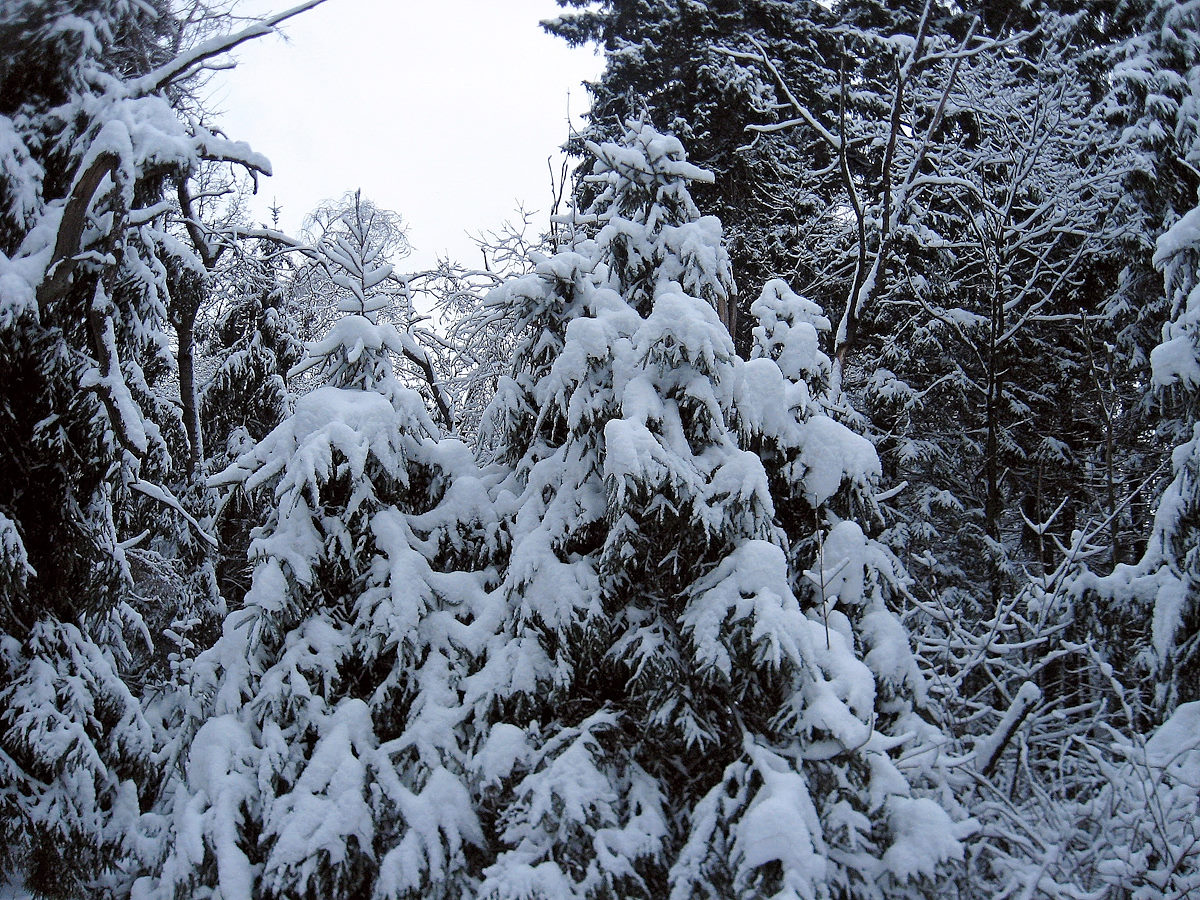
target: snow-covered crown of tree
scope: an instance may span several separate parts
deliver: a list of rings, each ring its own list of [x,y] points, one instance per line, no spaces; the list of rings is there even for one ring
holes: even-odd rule
[[[295,377],[316,368],[324,369],[326,383],[332,386],[376,391],[392,397],[399,386],[396,382],[390,354],[419,353],[411,337],[388,322],[380,322],[380,314],[390,308],[393,297],[379,288],[393,275],[393,265],[380,260],[384,247],[370,237],[368,224],[364,222],[360,206],[356,205],[341,216],[342,230],[328,235],[317,247],[318,263],[327,273],[331,282],[345,291],[332,297],[335,309],[343,315],[323,338],[308,345],[305,356],[288,374]]]
[[[601,228],[595,239],[608,264],[610,284],[639,314],[648,315],[657,285],[672,281],[679,283],[686,294],[703,299],[717,308],[725,321],[730,298],[736,293],[727,252],[722,243],[720,221],[714,216],[701,216],[688,190],[689,182],[712,183],[713,174],[688,162],[682,145],[675,137],[659,133],[647,123],[630,122],[620,143],[586,144],[596,161],[587,182],[601,186],[588,215]]]
[[[688,162],[682,143],[674,136],[662,134],[646,123],[629,122],[621,143],[586,144],[596,160],[592,175],[585,177],[586,182],[605,186],[598,194],[592,209],[603,221],[618,216],[640,222],[650,228],[659,225],[658,217],[663,217],[663,224],[677,224],[699,218],[700,214],[687,189],[687,182],[713,183],[712,173]]]
[[[750,308],[759,323],[753,330],[754,345],[751,358],[766,357],[775,361],[785,377],[793,381],[827,381],[831,368],[830,359],[819,349],[819,335],[830,331],[831,325],[816,303],[795,293],[782,279],[771,279],[764,287],[760,296]]]
[[[336,233],[320,245],[320,252],[326,260],[332,282],[351,293],[337,298],[336,307],[340,312],[364,316],[374,322],[378,320],[378,313],[390,306],[390,297],[374,291],[391,276],[394,266],[380,259],[385,246],[370,239],[368,224],[363,219],[361,203],[357,203],[343,214],[340,220],[346,233]]]

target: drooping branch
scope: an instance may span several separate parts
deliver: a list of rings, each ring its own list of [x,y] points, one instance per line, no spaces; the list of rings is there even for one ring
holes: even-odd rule
[[[160,485],[138,479],[131,483],[130,487],[142,495],[154,500],[171,509],[183,518],[198,538],[206,544],[213,548],[218,546],[216,539],[204,529],[200,522],[186,510],[177,498],[168,490]]]
[[[110,312],[110,303],[102,282],[96,285],[94,297],[87,307],[86,317],[94,355],[99,365],[98,373],[94,369],[85,374],[80,386],[96,393],[106,410],[111,427],[120,446],[136,459],[143,459],[150,448],[139,410],[135,406],[124,379],[116,344],[115,329]]]

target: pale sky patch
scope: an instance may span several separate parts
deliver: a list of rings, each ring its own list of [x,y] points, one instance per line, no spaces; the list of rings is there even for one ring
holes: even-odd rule
[[[358,188],[378,205],[398,211],[406,221],[415,253],[401,267],[410,271],[428,267],[442,254],[477,266],[479,253],[466,234],[496,228],[523,203],[543,223],[551,202],[550,167],[558,174],[562,158],[557,148],[569,137],[568,115],[576,128],[589,100],[581,82],[598,76],[603,58],[589,50],[574,49],[539,29],[539,21],[560,14],[553,0],[445,0],[431,3],[378,0],[331,0],[283,25],[288,41],[269,35],[237,50],[238,68],[214,78],[211,90],[229,137],[246,141],[271,159],[275,175],[262,181],[250,209],[256,220],[266,220],[272,201],[282,206],[282,227],[295,233],[312,207]],[[283,9],[289,0],[254,0],[240,7],[244,13]]]

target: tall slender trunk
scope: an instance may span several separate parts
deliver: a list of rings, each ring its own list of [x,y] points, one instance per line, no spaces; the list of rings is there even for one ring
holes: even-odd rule
[[[203,456],[203,443],[199,412],[199,405],[195,382],[194,315],[185,315],[184,319],[176,324],[176,330],[178,347],[177,360],[183,423],[188,442],[188,475],[194,477],[199,473]]]
[[[1001,405],[1003,397],[1003,370],[998,340],[1004,329],[1004,314],[1003,299],[993,291],[992,310],[987,359],[986,432],[984,455],[985,499],[985,531],[994,540],[1000,539],[1000,519],[1002,511],[1002,502],[1000,484],[999,433],[1001,426]]]

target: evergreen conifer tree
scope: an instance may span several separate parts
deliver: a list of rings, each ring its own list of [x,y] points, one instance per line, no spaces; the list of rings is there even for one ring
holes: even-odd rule
[[[856,524],[836,525],[826,543],[834,558],[826,606],[803,608],[793,589],[768,477],[758,456],[741,446],[740,432],[782,432],[784,415],[800,431],[785,375],[767,352],[752,367],[739,359],[714,307],[734,292],[718,219],[698,216],[686,185],[712,176],[687,162],[678,140],[632,124],[619,144],[592,145],[595,238],[540,263],[536,272],[500,290],[536,312],[562,347],[549,359],[516,358],[526,386],[500,395],[498,417],[527,446],[504,448],[517,462],[499,500],[511,506],[511,558],[502,590],[509,616],[471,683],[476,705],[498,711],[476,760],[502,846],[480,889],[485,897],[898,896],[961,852],[952,822],[937,802],[918,796],[889,753],[906,741],[878,731],[884,693],[859,655],[874,637],[856,633],[866,598],[865,536]],[[869,484],[879,464],[866,444],[829,419],[830,429],[811,425],[812,441],[835,439],[859,472],[800,463],[791,471],[816,507],[847,482]],[[520,348],[537,348],[540,335],[526,333]],[[781,357],[800,375],[796,348]]]
[[[344,222],[349,238],[321,248],[334,281],[345,290],[336,302],[340,317],[293,371],[318,370],[321,384],[297,400],[291,414],[214,479],[214,484],[270,494],[270,516],[251,541],[252,582],[239,610],[231,613],[215,646],[195,659],[191,674],[190,742],[184,747],[183,775],[171,788],[163,818],[146,826],[171,842],[159,874],[139,882],[140,897],[218,890],[223,898],[464,896],[469,848],[484,843],[463,761],[469,711],[460,701],[459,687],[477,620],[487,623],[482,576],[473,573],[491,525],[491,506],[466,446],[440,438],[419,394],[397,383],[391,357],[405,352],[412,338],[378,319],[389,299],[374,290],[391,271],[363,248],[362,222],[350,212]]]
[[[164,226],[164,182],[171,173],[190,171],[214,157],[258,171],[269,170],[265,159],[178,114],[192,76],[229,45],[269,31],[269,24],[189,50],[194,34],[169,3],[86,0],[80,3],[8,2],[0,19],[0,290],[0,443],[5,459],[0,485],[0,870],[42,896],[71,896],[94,890],[133,852],[130,823],[157,788],[154,733],[123,675],[131,654],[118,636],[126,625],[146,630],[134,609],[131,558],[142,542],[171,541],[184,521],[200,529],[166,488],[172,468],[171,428],[180,420],[149,386],[174,364],[166,331],[168,299],[179,260]]]
[[[1169,481],[1159,496],[1141,558],[1134,564],[1118,564],[1104,577],[1089,569],[1072,578],[1072,593],[1082,598],[1081,610],[1095,610],[1094,617],[1110,624],[1114,638],[1105,642],[1109,656],[1147,677],[1145,695],[1152,720],[1164,720],[1179,704],[1200,699],[1200,605],[1196,601],[1200,584],[1200,536],[1196,526],[1200,508],[1200,446],[1196,429],[1200,418],[1200,279],[1200,213],[1194,208],[1180,215],[1173,207],[1182,201],[1179,193],[1188,180],[1194,181],[1200,157],[1200,48],[1195,38],[1200,23],[1200,2],[1150,3],[1143,31],[1123,44],[1115,92],[1140,119],[1131,131],[1139,147],[1139,168],[1131,178],[1142,214],[1174,221],[1157,240],[1152,262],[1163,274],[1166,316],[1148,360],[1151,376],[1146,408],[1154,411],[1154,434],[1171,451]],[[1145,182],[1143,175],[1164,170],[1163,184]],[[1143,327],[1154,318],[1142,311]]]
[[[1173,318],[1163,327],[1163,339],[1151,354],[1153,386],[1178,415],[1164,420],[1164,430],[1182,437],[1171,458],[1171,479],[1158,500],[1154,521],[1142,558],[1134,565],[1120,564],[1102,578],[1087,569],[1073,578],[1073,593],[1096,596],[1134,645],[1125,651],[1151,676],[1149,698],[1155,718],[1165,719],[1179,704],[1200,699],[1200,540],[1200,362],[1200,209],[1193,209],[1160,238],[1155,259],[1163,270]]]
[[[295,321],[285,303],[287,287],[277,259],[270,256],[275,246],[261,240],[256,248],[247,248],[227,279],[230,303],[212,325],[206,349],[218,366],[204,386],[199,400],[203,442],[212,470],[221,470],[281,423],[290,411],[291,398],[286,379],[288,371],[299,362],[303,352]],[[247,553],[251,529],[265,518],[267,498],[256,504],[244,491],[234,490],[226,494],[214,527],[220,544],[216,575],[220,593],[226,600],[241,598],[247,587]]]

